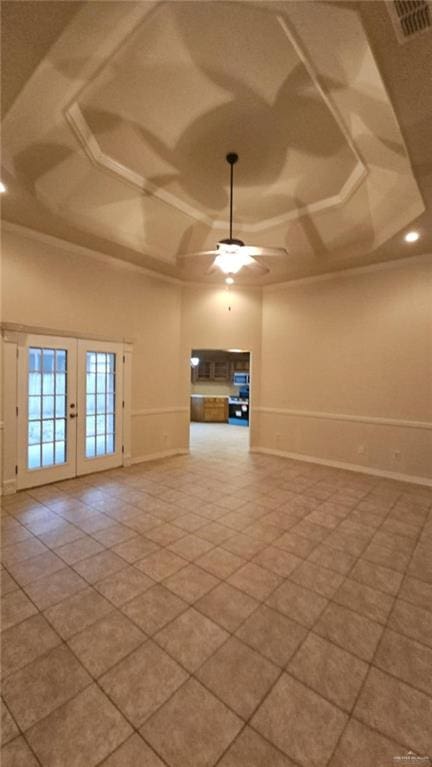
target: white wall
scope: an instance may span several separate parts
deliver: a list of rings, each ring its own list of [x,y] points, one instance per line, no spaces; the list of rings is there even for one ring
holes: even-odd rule
[[[350,463],[374,469],[432,479],[432,262],[412,260],[379,270],[335,276],[329,279],[264,290],[263,301],[261,405],[257,427],[257,443],[261,448],[314,457],[322,460]]]

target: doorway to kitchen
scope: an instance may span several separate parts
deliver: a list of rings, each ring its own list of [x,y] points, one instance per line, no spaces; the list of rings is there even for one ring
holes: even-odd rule
[[[244,445],[247,450],[249,443],[251,376],[250,352],[242,349],[192,349],[190,360],[191,377],[190,408],[191,431],[190,436],[191,449],[199,443],[201,449],[206,441],[216,442],[221,446],[225,440],[228,445],[235,441]]]

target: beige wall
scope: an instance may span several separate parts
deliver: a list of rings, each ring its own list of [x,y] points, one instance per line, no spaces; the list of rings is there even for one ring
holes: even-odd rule
[[[257,443],[260,447],[415,476],[432,478],[432,299],[432,263],[407,262],[383,270],[337,276],[324,280],[264,290],[263,301],[261,405],[257,427]],[[413,422],[429,423],[429,428],[414,428]]]
[[[132,409],[132,459],[187,448],[189,428],[190,358],[191,348],[239,349],[251,350],[251,446],[255,449],[276,451],[419,478],[432,478],[432,300],[432,265],[412,260],[384,269],[260,290],[174,284],[158,279],[125,264],[39,241],[8,230],[3,233],[3,321],[83,335],[94,335],[133,342]]]
[[[4,294],[2,322],[16,323],[80,335],[100,335],[112,340],[130,340],[133,345],[132,384],[132,460],[163,451],[186,447],[187,441],[179,389],[180,328],[181,291],[179,285],[156,279],[121,262],[93,257],[22,236],[14,232],[3,231],[2,253]]]
[[[225,349],[236,348],[251,352],[251,393],[250,444],[255,446],[255,430],[254,411],[260,401],[261,358],[262,295],[260,290],[234,288],[199,286],[183,286],[182,295],[182,345],[184,362],[181,377],[182,396],[186,399],[190,392],[190,375],[189,360],[192,349]]]

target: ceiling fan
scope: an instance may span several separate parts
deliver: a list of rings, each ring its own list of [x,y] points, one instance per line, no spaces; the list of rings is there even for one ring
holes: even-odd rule
[[[197,256],[215,256],[214,260],[208,270],[209,273],[219,269],[227,276],[226,281],[230,284],[234,283],[233,275],[237,274],[244,266],[263,276],[270,271],[253,257],[276,256],[287,256],[287,249],[275,247],[265,247],[246,245],[243,241],[232,236],[233,220],[233,169],[239,158],[237,153],[231,152],[226,155],[226,160],[230,167],[230,204],[229,237],[218,242],[215,250],[197,252],[180,255],[180,260]]]

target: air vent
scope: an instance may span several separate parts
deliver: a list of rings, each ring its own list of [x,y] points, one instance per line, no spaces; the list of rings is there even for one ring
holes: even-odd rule
[[[416,36],[432,29],[432,11],[431,0],[391,0],[387,5],[399,42],[404,43]]]

